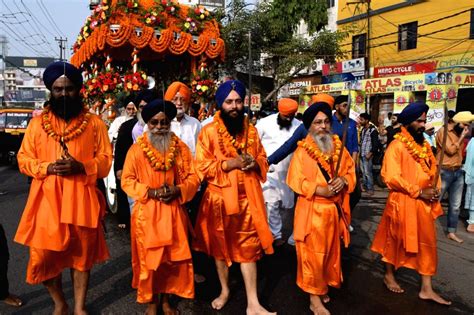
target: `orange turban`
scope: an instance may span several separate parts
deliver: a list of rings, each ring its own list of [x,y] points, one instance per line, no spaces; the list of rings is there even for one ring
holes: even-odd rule
[[[288,98],[283,98],[279,100],[278,105],[278,111],[283,115],[287,115],[287,116],[295,114],[298,108],[298,104],[295,100]]]
[[[335,100],[331,95],[323,93],[319,93],[321,94],[313,95],[311,98],[311,104],[313,104],[319,102],[323,102],[327,103],[333,110]]]
[[[187,103],[189,103],[191,96],[191,91],[188,86],[178,81],[175,81],[170,85],[166,91],[164,98],[167,101],[172,101],[172,100],[178,92],[182,95]]]

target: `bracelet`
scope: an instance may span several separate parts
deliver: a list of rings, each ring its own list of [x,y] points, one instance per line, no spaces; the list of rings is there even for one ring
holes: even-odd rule
[[[156,200],[157,196],[157,189],[154,189],[154,197]]]

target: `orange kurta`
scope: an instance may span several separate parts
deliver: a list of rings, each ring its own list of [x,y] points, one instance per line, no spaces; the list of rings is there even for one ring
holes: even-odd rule
[[[152,168],[141,147],[136,143],[130,148],[125,161],[122,176],[122,189],[135,200],[131,220],[132,265],[133,273],[132,286],[137,289],[137,302],[142,303],[152,302],[153,294],[164,293],[175,294],[185,298],[194,298],[194,277],[191,256],[188,241],[188,228],[191,226],[183,205],[192,199],[200,184],[199,179],[195,172],[191,153],[187,146],[179,139],[179,152],[174,153],[177,157],[174,167],[167,171],[156,171]],[[148,190],[161,187],[165,182],[170,185],[180,186],[181,196],[168,204],[163,203],[158,200],[148,198]]]
[[[422,275],[435,275],[437,266],[436,232],[435,225],[435,219],[443,213],[439,202],[430,203],[418,198],[420,189],[427,187],[432,181],[419,164],[413,158],[400,140],[395,139],[387,149],[384,158],[381,174],[390,191],[382,218],[380,222],[371,247],[372,250],[382,255],[382,261],[394,264],[395,268],[404,267],[415,269]]]
[[[84,165],[86,174],[66,176],[47,175],[47,166],[61,157],[61,149],[59,143],[43,131],[41,116],[31,119],[18,154],[18,163],[21,172],[33,178],[28,199],[14,241],[30,247],[30,259],[27,272],[27,283],[37,284],[56,276],[66,268],[72,268],[82,271],[90,270],[93,264],[107,259],[109,255],[100,222],[105,210],[105,201],[96,187],[96,180],[107,176],[112,160],[112,152],[105,124],[96,115],[92,115],[84,132],[67,143],[69,154]],[[65,122],[51,114],[51,124],[55,130],[65,130]],[[79,118],[73,118],[68,125],[74,125]]]
[[[254,262],[261,258],[263,252],[269,254],[273,253],[272,243],[273,239],[268,225],[262,190],[260,182],[265,182],[268,165],[265,152],[254,127],[250,126],[249,134],[254,140],[248,148],[248,153],[253,156],[259,167],[259,172],[252,171],[246,172],[235,170],[228,172],[223,171],[222,163],[234,157],[228,156],[221,150],[217,133],[219,126],[216,121],[202,128],[199,137],[196,152],[196,167],[201,180],[208,181],[208,186],[204,194],[195,226],[196,239],[192,247],[225,262],[230,266],[232,262]]]
[[[299,195],[295,209],[294,228],[294,236],[297,254],[297,285],[307,293],[318,295],[326,294],[328,290],[328,285],[339,288],[342,281],[342,275],[340,261],[340,254],[341,238],[343,238],[345,245],[349,244],[349,232],[343,220],[339,215],[335,202],[340,204],[349,225],[350,219],[349,193],[354,190],[356,179],[354,162],[345,148],[343,152],[339,176],[343,176],[348,181],[348,186],[339,194],[332,198],[326,198],[315,195],[316,187],[321,186],[329,186],[316,162],[302,147],[298,147],[294,154],[290,164],[287,179],[288,185]]]

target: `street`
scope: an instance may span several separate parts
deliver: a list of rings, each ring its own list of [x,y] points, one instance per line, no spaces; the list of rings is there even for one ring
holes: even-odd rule
[[[401,285],[405,290],[405,294],[390,293],[382,283],[383,267],[379,257],[369,250],[370,245],[382,213],[387,192],[380,190],[369,200],[363,198],[354,214],[352,238],[350,248],[344,251],[343,259],[344,283],[342,289],[330,289],[331,301],[327,308],[334,314],[474,314],[473,274],[474,258],[474,235],[465,231],[463,220],[460,220],[459,236],[466,241],[460,245],[448,240],[444,235],[443,228],[446,218],[442,216],[438,221],[438,253],[439,257],[438,272],[433,283],[435,288],[446,298],[453,301],[453,306],[445,307],[418,299],[419,276],[414,271],[405,269],[398,271],[398,277]],[[20,308],[9,307],[0,302],[0,314],[52,314],[53,304],[45,288],[41,285],[33,286],[25,284],[25,275],[28,258],[28,248],[12,242],[26,200],[29,186],[26,178],[13,168],[0,167],[0,191],[7,191],[5,195],[0,195],[0,221],[4,227],[9,241],[10,255],[9,270],[10,292],[20,296],[25,304]],[[135,314],[144,312],[146,306],[135,303],[135,292],[131,287],[130,245],[128,232],[118,229],[114,215],[108,215],[106,221],[107,231],[106,238],[110,250],[111,258],[107,263],[96,266],[92,271],[87,302],[87,307],[90,314]],[[308,296],[296,286],[293,265],[294,253],[288,245],[272,260],[267,257],[260,267],[259,284],[260,296],[268,296],[267,306],[280,314],[310,314]],[[237,267],[231,270],[231,298],[222,311],[216,312],[211,309],[210,300],[218,294],[218,286],[210,267],[206,283],[196,285],[196,299],[192,301],[176,300],[181,314],[244,314],[246,305],[245,292]],[[73,304],[73,294],[68,272],[64,272],[63,277],[65,293],[71,308]],[[264,267],[270,265],[279,272],[271,273],[270,281],[264,277]]]

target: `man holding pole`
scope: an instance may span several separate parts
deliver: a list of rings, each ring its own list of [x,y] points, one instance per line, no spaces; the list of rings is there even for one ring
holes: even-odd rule
[[[339,137],[331,132],[332,115],[331,109],[327,103],[320,102],[312,105],[306,110],[303,116],[303,122],[309,133],[296,150],[290,164],[287,180],[288,185],[299,195],[295,211],[294,228],[294,236],[297,254],[297,285],[306,292],[310,294],[310,309],[316,314],[330,314],[323,304],[329,302],[328,291],[328,286],[340,287],[342,281],[340,241],[342,237],[346,248],[349,243],[349,230],[350,218],[349,193],[353,191],[356,181],[354,163],[348,151],[344,147]]]
[[[262,256],[264,252],[268,254],[273,253],[272,243],[273,239],[268,225],[261,184],[266,181],[268,167],[266,155],[255,128],[249,124],[244,114],[243,103],[246,92],[245,87],[240,81],[230,80],[220,85],[216,93],[216,102],[220,110],[214,116],[213,122],[203,127],[199,136],[196,152],[196,168],[200,179],[208,182],[199,211],[196,224],[196,241],[193,247],[214,257],[221,286],[221,293],[212,303],[212,307],[218,310],[224,307],[229,298],[228,269],[233,262],[239,262],[245,285],[247,297],[247,314],[269,314],[260,304],[257,295],[257,268],[256,263]]]
[[[371,249],[381,255],[386,267],[384,282],[387,288],[394,293],[403,293],[404,291],[396,280],[394,274],[394,270],[403,267],[414,269],[421,275],[421,289],[419,293],[419,299],[431,300],[444,305],[452,304],[437,294],[432,287],[432,276],[436,274],[437,262],[436,232],[435,221],[442,211],[439,199],[439,182],[437,178],[437,162],[431,150],[430,144],[425,140],[423,133],[425,128],[426,116],[429,108],[425,103],[417,102],[410,104],[402,110],[398,118],[403,127],[386,151],[381,172],[383,179],[390,191],[385,210],[374,238]]]

